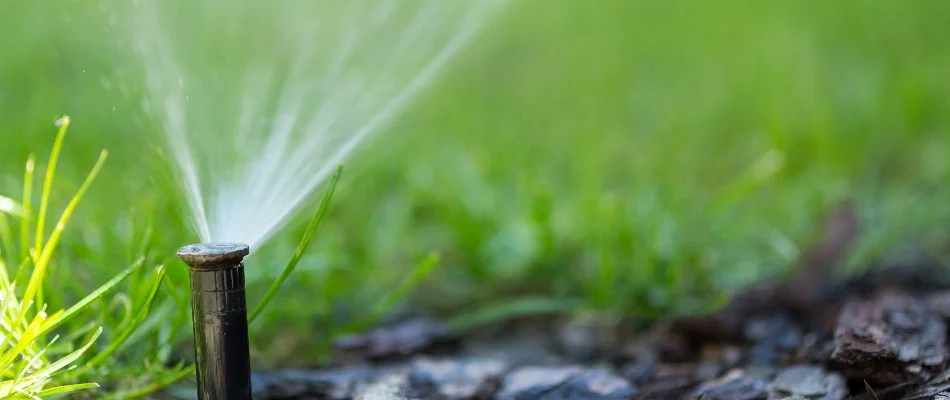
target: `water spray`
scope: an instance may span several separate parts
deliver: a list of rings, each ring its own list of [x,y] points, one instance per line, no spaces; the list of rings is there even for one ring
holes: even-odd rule
[[[192,309],[196,355],[198,400],[251,400],[249,345],[243,258],[249,254],[249,246],[237,243],[201,243],[182,247],[177,254],[189,267],[192,298]]]
[[[477,37],[479,32],[506,9],[511,0],[437,1],[354,0],[338,2],[292,0],[277,2],[231,0],[226,8],[211,0],[172,2],[146,0],[131,2],[116,2],[117,20],[128,28],[130,47],[141,59],[145,109],[167,140],[168,152],[187,202],[188,215],[202,242],[220,241],[245,243],[256,250],[287,224],[320,184],[361,145],[381,131],[440,77],[458,54]],[[203,51],[213,47],[227,58]]]

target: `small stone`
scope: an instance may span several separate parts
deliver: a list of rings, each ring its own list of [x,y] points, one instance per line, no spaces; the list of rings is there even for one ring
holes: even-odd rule
[[[501,376],[508,367],[504,362],[496,360],[483,360],[477,359],[457,361],[453,360],[434,360],[423,358],[413,362],[411,372],[409,377],[410,385],[427,398],[431,397],[450,400],[457,399],[469,399],[486,397],[497,387]]]
[[[783,356],[788,355],[802,347],[802,335],[791,317],[784,313],[780,313],[775,315],[751,320],[745,325],[744,334],[746,341],[754,343],[749,353],[750,363],[758,365],[773,365],[780,361]]]
[[[704,363],[700,363],[697,367],[695,371],[695,375],[697,379],[705,381],[706,380],[712,379],[719,375],[723,371],[723,367],[721,364],[712,362],[708,362]]]
[[[569,366],[567,367],[523,367],[509,373],[503,380],[500,390],[497,394],[498,399],[536,399],[563,384],[573,377],[580,374],[583,370],[579,367]]]
[[[780,372],[768,387],[768,400],[789,399],[838,400],[845,398],[847,391],[846,381],[839,374],[826,372],[822,367],[802,365],[786,368]]]
[[[558,388],[554,391],[545,395],[544,399],[615,399],[619,400],[624,399],[631,399],[636,395],[636,390],[634,386],[625,380],[609,372],[602,370],[591,370],[583,373],[570,379],[567,384]]]
[[[393,374],[385,377],[374,383],[369,386],[355,397],[356,400],[406,400],[419,398],[417,396],[409,392],[407,378],[405,374]]]
[[[636,359],[624,366],[621,373],[624,378],[636,384],[645,382],[652,378],[655,373],[656,365],[656,361],[653,357],[645,356]]]
[[[636,390],[633,385],[611,373],[604,370],[586,370],[572,366],[565,367],[524,367],[510,373],[504,378],[501,389],[495,398],[509,400],[534,399],[549,400],[573,399],[577,400],[592,399],[616,400],[631,399],[636,395]]]
[[[925,302],[929,308],[940,315],[945,320],[950,320],[950,290],[942,290],[926,297]]]
[[[675,364],[658,364],[654,366],[653,373],[646,382],[638,382],[639,398],[652,399],[680,398],[684,395],[688,395],[697,385],[718,375],[722,367],[714,363],[677,363]]]
[[[746,376],[741,370],[735,370],[719,379],[702,385],[695,391],[695,398],[702,400],[765,400],[767,396],[766,389],[768,382],[762,379]]]
[[[359,387],[375,379],[376,373],[369,368],[357,367],[348,369],[333,371],[324,371],[297,369],[293,369],[269,372],[253,373],[251,377],[252,382],[253,398],[261,400],[274,399],[285,399],[307,397],[313,397],[331,399],[350,399]]]

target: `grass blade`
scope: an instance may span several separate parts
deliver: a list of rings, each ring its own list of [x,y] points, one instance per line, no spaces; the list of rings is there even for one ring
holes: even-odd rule
[[[12,362],[31,346],[35,346],[34,340],[43,333],[42,326],[47,320],[41,311],[36,317],[32,319],[24,329],[14,345],[8,348],[0,358],[0,371],[9,371]],[[25,318],[22,322],[26,323]]]
[[[26,217],[25,211],[23,207],[11,198],[0,195],[0,247],[0,257],[9,257],[11,265],[15,264],[15,249],[14,238],[7,215],[12,215],[22,218]]]
[[[120,273],[65,311],[56,314],[48,319],[41,330],[40,334],[50,331],[75,314],[82,310],[91,303],[99,298],[107,292],[116,286],[144,263],[144,258],[139,258],[134,264]]]
[[[8,197],[0,195],[0,213],[4,213],[16,216],[22,217],[26,214],[24,208],[12,199]]]
[[[371,312],[366,323],[371,323],[381,317],[403,299],[429,275],[439,261],[439,256],[434,253],[430,253],[417,264],[410,275],[403,280],[398,287],[393,290],[388,292],[376,305]]]
[[[0,213],[0,264],[5,264],[4,257],[13,257],[15,249],[13,242],[13,234],[10,228],[10,224],[6,214]],[[4,267],[0,272],[4,281],[8,281],[7,272]],[[15,264],[15,258],[10,260],[10,265]]]
[[[339,166],[330,181],[327,189],[322,199],[317,212],[311,220],[292,257],[282,270],[278,278],[270,287],[260,302],[254,309],[249,317],[249,323],[253,321],[267,305],[280,288],[284,282],[293,271],[299,262],[310,243],[316,231],[320,226],[325,215],[337,184],[342,174],[342,166]]]
[[[117,337],[111,340],[107,348],[99,352],[92,358],[83,364],[83,366],[71,373],[71,376],[77,376],[100,364],[103,361],[107,359],[114,353],[120,349],[131,334],[138,328],[148,315],[152,308],[153,303],[164,279],[165,271],[163,266],[156,267],[156,269],[148,296],[136,315]]]
[[[94,389],[100,387],[98,383],[83,383],[79,384],[64,385],[46,389],[37,393],[37,396],[44,397],[62,394],[76,391],[90,389]]]
[[[500,303],[477,309],[472,312],[460,315],[451,319],[447,323],[451,330],[458,332],[463,332],[478,326],[519,316],[583,311],[588,309],[584,301],[569,299],[560,299],[541,297],[529,297],[504,301]]]
[[[29,231],[32,208],[32,190],[35,167],[35,160],[36,158],[34,154],[30,154],[25,167],[22,203],[22,207],[25,214],[21,221],[20,232],[21,237],[20,251],[23,253],[19,255],[21,262],[29,257]]]
[[[39,253],[39,258],[34,265],[34,269],[22,299],[24,305],[21,314],[25,314],[27,305],[34,299],[45,277],[46,268],[52,256],[53,252],[64,229],[69,219],[76,208],[79,202],[93,182],[104,164],[108,156],[108,152],[103,150],[94,166],[77,192],[70,201],[59,220],[47,243],[41,247],[43,252]]]
[[[186,377],[195,374],[196,366],[192,364],[164,380],[150,384],[150,385],[137,389],[125,392],[116,393],[110,398],[117,399],[130,399],[142,397],[150,395]]]
[[[38,255],[42,252],[45,218],[49,203],[49,199],[55,175],[56,166],[65,136],[69,126],[70,120],[69,116],[62,116],[57,122],[59,129],[53,145],[43,185],[39,211],[37,215],[37,222],[35,236],[34,250]]]
[[[58,371],[64,368],[75,361],[96,341],[103,331],[103,327],[99,327],[95,333],[91,337],[82,347],[48,365],[44,368],[34,373],[35,375],[44,376],[49,376]]]

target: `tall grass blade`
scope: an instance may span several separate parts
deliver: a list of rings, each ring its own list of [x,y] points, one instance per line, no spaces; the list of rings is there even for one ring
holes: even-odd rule
[[[94,389],[100,387],[100,385],[96,383],[82,383],[80,384],[75,384],[58,386],[42,390],[36,394],[40,397],[45,397],[63,394],[81,390]]]
[[[97,161],[81,186],[77,192],[70,201],[60,218],[47,243],[42,246],[42,251],[39,255],[39,259],[34,263],[34,269],[29,282],[22,298],[24,305],[21,314],[25,314],[26,310],[26,304],[34,300],[37,292],[42,284],[45,277],[46,268],[51,258],[55,248],[69,219],[87,190],[95,179],[105,162],[108,156],[108,152],[103,149]]]
[[[55,170],[64,139],[70,123],[70,118],[67,116],[62,116],[57,122],[59,129],[53,145],[43,185],[43,189],[40,201],[40,207],[37,216],[34,250],[37,254],[41,253],[43,244],[45,218],[49,203],[49,199],[55,175]]]
[[[36,158],[34,154],[30,154],[25,167],[22,203],[22,207],[24,211],[25,215],[21,220],[20,231],[20,237],[21,241],[19,258],[21,262],[29,257],[29,231],[31,219],[32,207],[32,194],[33,180],[35,168],[35,162]]]
[[[119,334],[119,335],[111,340],[107,348],[99,352],[91,359],[83,363],[83,366],[73,371],[70,376],[78,376],[92,368],[99,365],[110,357],[123,346],[128,338],[141,324],[146,318],[151,310],[155,298],[160,288],[165,276],[165,270],[163,266],[159,266],[155,270],[148,296],[136,315]]]
[[[47,332],[53,329],[77,313],[83,310],[90,304],[115,287],[144,263],[144,257],[137,259],[134,264],[120,273],[65,311],[62,311],[49,318],[44,325],[41,333]]]
[[[332,177],[316,213],[309,223],[292,257],[282,270],[278,278],[270,287],[260,302],[254,309],[249,317],[249,323],[253,321],[267,305],[296,267],[312,240],[316,231],[320,226],[328,208],[329,204],[342,173],[342,164]]]
[[[527,297],[518,299],[508,300],[492,305],[480,308],[468,313],[462,314],[449,320],[447,324],[454,332],[463,332],[475,327],[524,315],[532,315],[575,312],[589,310],[584,301],[571,299],[559,299],[543,297]]]
[[[21,217],[25,216],[25,211],[22,206],[12,199],[8,197],[0,195],[0,213],[3,213]]]
[[[13,235],[7,215],[1,212],[0,213],[0,263],[3,263],[4,257],[11,257],[11,263],[14,262],[12,258],[15,253],[15,247]],[[3,279],[8,281],[7,272],[5,268],[0,272],[4,277]]]
[[[36,372],[35,375],[42,376],[49,376],[58,371],[64,368],[75,361],[96,341],[103,331],[101,326],[84,345],[80,348],[48,365],[44,368]]]
[[[395,306],[398,302],[402,300],[430,274],[438,264],[439,260],[439,256],[434,253],[430,253],[419,262],[412,271],[413,272],[401,282],[397,288],[387,293],[376,305],[372,310],[369,316],[369,321],[376,321]]]
[[[171,375],[167,378],[158,382],[153,383],[144,387],[128,391],[120,392],[116,393],[109,397],[111,399],[130,399],[139,398],[153,394],[184,378],[194,374],[197,367],[193,364],[184,368],[180,371]]]

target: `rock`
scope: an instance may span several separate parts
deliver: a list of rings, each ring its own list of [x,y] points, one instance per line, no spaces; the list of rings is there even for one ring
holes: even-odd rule
[[[747,376],[740,370],[735,370],[721,378],[701,385],[695,392],[695,399],[706,400],[764,400],[768,397],[766,389],[768,382],[760,378]]]
[[[623,367],[621,374],[627,380],[635,384],[640,384],[652,379],[656,372],[657,360],[655,354],[647,349],[637,349],[633,355],[632,360]]]
[[[843,373],[850,378],[866,380],[871,383],[885,386],[905,382],[922,382],[935,376],[947,362],[946,326],[941,317],[920,301],[899,292],[884,292],[869,300],[854,300],[847,303],[839,316],[834,338],[833,361],[841,366]]]
[[[355,397],[356,400],[404,400],[417,399],[421,397],[409,391],[406,374],[393,374],[384,377],[378,381],[369,386]]]
[[[598,399],[611,400],[632,399],[636,394],[636,389],[627,381],[603,370],[585,370],[579,367],[570,366],[566,367],[524,367],[509,373],[504,379],[501,388],[495,398],[510,400],[531,399],[548,400],[571,399],[579,400],[588,399]]]
[[[791,355],[786,361],[791,364],[829,364],[834,348],[833,336],[831,332],[823,332],[810,332],[802,336],[800,347],[794,352]]]
[[[688,394],[701,382],[712,379],[718,375],[722,369],[719,363],[679,363],[677,364],[659,364],[654,367],[652,376],[645,382],[638,386],[638,397],[646,399],[658,399],[677,398],[682,395]]]
[[[343,337],[334,342],[334,346],[340,356],[347,356],[372,360],[377,360],[409,356],[426,350],[441,344],[447,344],[454,341],[447,326],[441,322],[433,319],[419,317],[407,320],[391,326],[381,327],[365,333]]]
[[[752,319],[744,325],[744,336],[746,341],[754,343],[748,356],[752,365],[774,365],[780,361],[784,355],[789,355],[802,347],[802,334],[790,316],[784,313],[778,313],[769,317]]]
[[[938,292],[928,295],[925,300],[926,303],[929,308],[938,314],[945,320],[950,320],[950,290],[943,290]]]
[[[801,365],[787,368],[781,371],[768,386],[768,400],[789,399],[832,400],[842,400],[847,394],[846,380],[837,373],[827,372],[819,366]]]
[[[583,371],[580,367],[569,366],[567,367],[523,367],[509,373],[504,377],[501,388],[495,397],[501,399],[536,399],[562,385],[571,378],[579,374]]]
[[[546,395],[543,399],[632,399],[636,394],[636,390],[634,386],[627,381],[611,373],[604,370],[590,370],[570,379],[567,384]]]
[[[507,368],[506,364],[500,361],[475,359],[458,361],[454,360],[434,360],[422,358],[413,362],[409,378],[410,385],[425,398],[454,399],[466,399],[487,398],[498,386],[501,376]]]
[[[336,371],[321,371],[297,369],[284,370],[271,372],[253,373],[251,377],[252,381],[252,397],[259,400],[274,399],[291,399],[311,397],[330,399],[350,399],[360,387],[367,384],[376,378],[376,372],[372,369],[361,367],[357,367]]]

